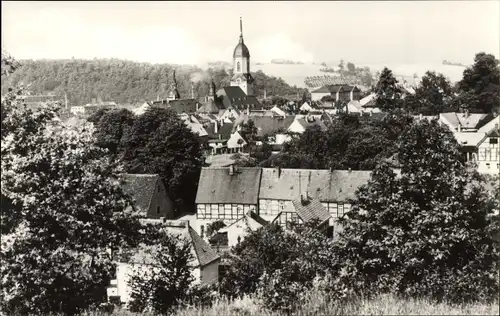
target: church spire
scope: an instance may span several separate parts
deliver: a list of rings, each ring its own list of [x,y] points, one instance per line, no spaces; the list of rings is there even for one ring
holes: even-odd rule
[[[243,38],[242,23],[242,18],[240,15],[240,43],[243,43]]]

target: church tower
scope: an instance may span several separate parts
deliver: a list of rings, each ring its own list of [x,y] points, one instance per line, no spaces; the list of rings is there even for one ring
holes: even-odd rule
[[[250,95],[250,96],[254,94],[254,80],[250,73],[250,54],[248,49],[246,45],[244,44],[242,28],[242,20],[240,16],[240,33],[239,42],[234,50],[233,57],[233,76],[230,83],[231,86],[238,86],[244,91],[246,95]]]
[[[173,83],[170,89],[167,100],[169,101],[176,100],[180,99],[180,94],[177,87],[177,83],[175,75],[175,69],[173,72]]]

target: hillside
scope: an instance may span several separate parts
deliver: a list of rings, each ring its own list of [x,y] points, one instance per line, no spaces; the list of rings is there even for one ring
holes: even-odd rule
[[[191,83],[193,81],[193,94],[195,98],[204,98],[208,93],[208,83],[213,80],[218,88],[229,84],[231,74],[221,70],[204,70],[195,66],[181,66],[166,64],[158,64],[142,63],[116,59],[99,59],[87,60],[72,59],[68,60],[20,60],[21,67],[5,81],[1,85],[2,95],[8,87],[21,83],[30,85],[30,89],[35,94],[53,93],[62,98],[66,92],[69,105],[79,105],[91,102],[94,98],[106,101],[114,101],[120,104],[136,104],[148,100],[167,97],[168,91],[173,82],[172,75],[175,68],[179,91],[182,98],[192,98]],[[302,90],[291,86],[282,79],[268,76],[261,71],[252,74],[256,80],[256,95],[261,97],[266,86],[267,96],[302,93]]]

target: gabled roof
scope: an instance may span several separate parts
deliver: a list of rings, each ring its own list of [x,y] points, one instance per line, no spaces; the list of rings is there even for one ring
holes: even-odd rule
[[[247,96],[243,90],[238,86],[230,86],[221,88],[217,92],[218,97],[222,96],[223,107],[227,109],[231,107],[236,109],[243,110],[249,108],[252,110],[259,110],[263,108],[262,104],[258,100],[255,96]]]
[[[233,123],[227,123],[225,122],[221,125],[219,124],[217,133],[215,133],[215,122],[210,122],[205,129],[209,138],[214,139],[218,139],[220,134],[220,138],[223,139],[227,140],[230,138],[233,128]]]
[[[169,107],[179,114],[182,113],[195,113],[198,101],[194,99],[179,99],[177,100],[173,100],[169,101]]]
[[[254,124],[257,129],[257,136],[261,137],[267,134],[269,135],[274,134],[280,130],[286,131],[293,122],[296,116],[273,116],[258,116],[250,117],[247,115],[241,115],[235,120],[234,126],[236,127],[244,123],[248,123],[249,120],[252,120]]]
[[[159,175],[155,174],[123,174],[121,177],[123,181],[122,188],[125,193],[132,197],[135,202],[137,208],[143,211],[147,211],[149,208],[157,185],[160,180],[161,182]]]
[[[232,204],[258,204],[258,198],[259,188],[262,171],[262,168],[257,168],[237,167],[232,166],[225,168],[212,168],[214,167],[203,168],[200,175],[196,200],[196,204],[221,204],[225,203]],[[230,168],[234,168],[234,173],[230,176]]]
[[[486,133],[472,132],[454,132],[453,134],[460,146],[468,146],[477,147],[486,136]]]
[[[460,126],[463,129],[477,129],[481,127],[485,122],[485,118],[486,120],[489,114],[465,113],[449,112],[447,113],[440,113],[439,118],[441,120],[443,119],[450,124],[452,128],[456,129]]]
[[[303,118],[297,118],[296,121],[305,129],[310,126],[314,126],[315,125],[319,126],[322,131],[326,131],[327,129],[326,125],[325,125],[321,119],[315,118],[313,119],[315,120],[309,120],[305,117]]]
[[[332,85],[326,85],[311,92],[312,93],[336,93],[342,90],[345,91],[360,91],[358,90],[360,89],[355,86],[353,86],[345,84],[336,84]]]
[[[268,224],[268,222],[261,217],[259,215],[252,211],[249,212],[242,217],[228,226],[225,227],[219,230],[219,232],[223,233],[228,231],[230,227],[231,227],[238,223],[244,223],[245,226],[251,230],[254,231],[261,227],[262,227]]]
[[[483,126],[478,129],[478,132],[487,133],[491,132],[492,131],[496,128],[497,130],[500,125],[500,116],[497,116],[491,120]]]
[[[301,218],[304,223],[317,219],[322,223],[330,219],[330,215],[327,210],[318,199],[309,199],[311,198],[306,199],[298,198],[300,199],[293,200],[292,203],[296,213]]]
[[[210,101],[206,102],[201,106],[200,106],[196,112],[199,113],[219,113],[219,107],[214,100],[208,100]]]
[[[194,229],[190,227],[188,223],[184,221],[164,221],[166,222],[155,221],[159,225],[158,229],[163,230],[165,233],[179,236],[191,244],[191,253],[196,261],[194,265],[202,267],[216,260],[220,259],[220,256],[198,235]],[[161,248],[157,245],[147,245],[141,244],[133,253],[128,260],[120,259],[118,260],[139,264],[154,264],[154,257]]]
[[[309,196],[313,198],[318,199],[322,202],[331,202],[346,201],[349,199],[354,199],[356,190],[361,186],[367,183],[370,178],[371,172],[355,170],[351,171],[345,170],[332,170],[292,169],[263,168],[259,192],[259,199],[289,200],[292,201],[298,198],[307,191]]]

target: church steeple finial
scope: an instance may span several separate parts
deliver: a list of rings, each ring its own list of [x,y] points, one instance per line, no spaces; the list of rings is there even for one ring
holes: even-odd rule
[[[243,40],[243,36],[242,25],[242,18],[240,15],[240,41],[242,44]]]

